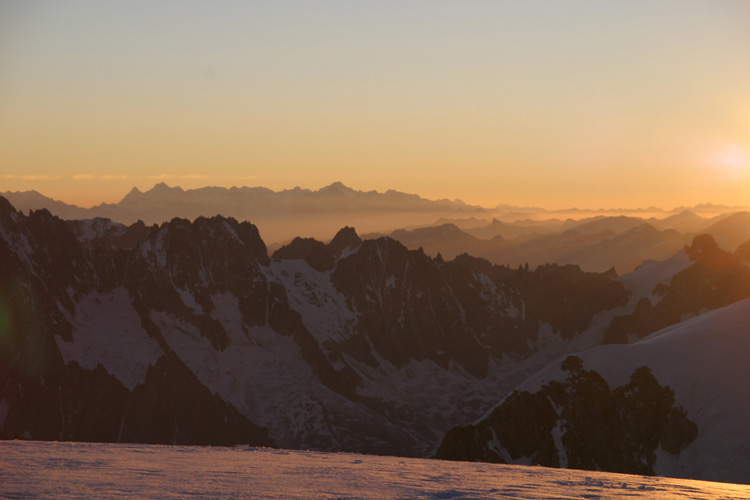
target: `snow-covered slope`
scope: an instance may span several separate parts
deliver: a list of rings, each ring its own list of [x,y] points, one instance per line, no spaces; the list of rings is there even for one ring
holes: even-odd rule
[[[73,321],[73,342],[67,342],[59,337],[54,337],[66,363],[77,362],[82,368],[95,369],[98,364],[102,364],[106,371],[115,376],[127,389],[132,390],[139,384],[144,383],[148,366],[154,365],[162,353],[159,343],[143,329],[140,318],[132,305],[132,300],[124,287],[118,287],[106,293],[93,292],[81,298],[77,304]],[[110,334],[102,334],[110,329]]]
[[[750,365],[747,360],[750,344],[750,298],[713,311],[659,331],[633,344],[600,346],[575,354],[582,361],[583,373],[592,371],[600,375],[612,388],[625,386],[636,369],[646,365],[661,386],[673,390],[674,403],[684,409],[687,417],[697,426],[697,436],[677,453],[669,453],[659,446],[655,451],[654,472],[660,475],[699,478],[710,480],[750,483]],[[570,381],[569,375],[559,360],[517,387],[516,393],[523,394],[547,393],[554,384]],[[511,401],[510,396],[485,417],[476,423],[475,428],[499,429],[508,423],[498,418],[501,409]],[[558,414],[558,434],[576,427],[572,417]],[[483,446],[505,457],[509,457],[504,443],[497,441]],[[556,437],[556,455],[562,462],[571,450]],[[510,461],[522,463],[527,459],[519,457]],[[533,411],[525,417],[535,419]],[[584,399],[590,405],[597,402]]]

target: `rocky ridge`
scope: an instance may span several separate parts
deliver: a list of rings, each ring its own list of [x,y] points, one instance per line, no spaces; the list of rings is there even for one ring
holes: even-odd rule
[[[255,225],[223,217],[173,220],[161,225],[120,225],[104,220],[64,221],[41,209],[24,216],[4,200],[0,201],[0,298],[5,321],[0,378],[0,432],[7,438],[75,439],[122,440],[152,442],[209,443],[250,442],[298,448],[424,455],[452,424],[480,415],[496,397],[503,364],[535,354],[540,330],[551,330],[562,342],[586,328],[595,314],[626,302],[625,288],[609,276],[582,272],[574,266],[510,269],[466,256],[446,263],[387,238],[361,241],[352,228],[343,228],[329,244],[298,239],[269,257]],[[571,315],[569,301],[586,302],[588,296],[598,300]],[[205,425],[204,434],[197,433],[198,423],[215,421],[228,425]],[[165,418],[171,411],[187,420]],[[100,430],[92,431],[92,421],[102,422]],[[193,405],[203,408],[202,412],[185,411]]]

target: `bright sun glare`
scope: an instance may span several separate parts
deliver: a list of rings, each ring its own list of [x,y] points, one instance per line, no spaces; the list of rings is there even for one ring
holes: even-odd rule
[[[735,144],[725,146],[717,151],[714,156],[712,163],[717,169],[733,178],[737,179],[743,176],[750,168],[750,156],[746,150]]]

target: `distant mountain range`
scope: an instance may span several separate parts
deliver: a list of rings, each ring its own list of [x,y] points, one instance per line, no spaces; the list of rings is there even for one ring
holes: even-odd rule
[[[113,204],[104,203],[90,208],[83,208],[51,199],[35,191],[0,193],[16,207],[24,212],[43,208],[66,220],[104,218],[128,225],[140,220],[149,225],[162,223],[177,217],[191,219],[221,215],[243,221],[248,220],[260,227],[265,238],[272,242],[288,240],[304,231],[310,236],[328,236],[344,225],[361,224],[376,227],[393,227],[395,220],[410,220],[424,223],[445,216],[457,216],[461,214],[486,214],[486,209],[456,200],[428,200],[416,195],[391,190],[381,193],[374,191],[357,191],[337,182],[316,191],[298,188],[276,192],[262,187],[208,187],[186,190],[160,183],[144,193],[134,187],[120,202]]]
[[[527,263],[533,267],[547,263],[574,264],[587,271],[600,272],[613,268],[620,274],[632,271],[644,260],[666,259],[691,242],[698,233],[710,234],[722,247],[734,250],[739,244],[750,239],[750,212],[740,212],[707,218],[686,211],[662,219],[621,216],[600,216],[577,220],[520,221],[509,223],[494,219],[490,224],[462,229],[446,219],[441,225],[394,231],[388,235],[412,249],[421,248],[431,256],[439,254],[447,260],[464,253],[484,258],[494,263],[514,266]]]
[[[144,193],[135,187],[117,203],[104,203],[87,209],[49,198],[35,191],[0,193],[22,212],[43,208],[66,220],[104,218],[128,225],[140,220],[149,225],[162,223],[177,217],[191,219],[220,215],[254,223],[267,242],[282,244],[297,236],[315,237],[319,239],[331,238],[340,227],[352,225],[367,233],[375,231],[386,233],[398,228],[414,229],[414,226],[439,225],[435,220],[455,221],[459,227],[488,225],[492,218],[518,227],[512,234],[531,234],[528,229],[536,225],[538,234],[548,234],[557,221],[562,230],[574,227],[573,219],[629,214],[660,229],[671,228],[684,233],[704,219],[699,214],[732,213],[743,208],[708,204],[693,207],[692,213],[679,215],[689,209],[683,207],[670,211],[651,207],[643,209],[580,209],[548,210],[536,207],[517,207],[506,205],[489,208],[467,204],[459,200],[432,200],[393,190],[383,192],[354,190],[337,181],[318,190],[296,188],[277,192],[263,187],[206,187],[186,190],[160,183]],[[655,218],[641,219],[642,214],[664,216],[666,227],[660,227]],[[488,228],[484,233],[495,232],[492,236],[509,232]],[[490,239],[485,235],[473,234],[479,238]],[[560,220],[565,215],[569,220]]]
[[[113,204],[104,203],[90,208],[83,208],[51,199],[35,191],[0,193],[21,210],[44,208],[65,219],[80,219],[103,217],[128,224],[141,220],[148,224],[165,222],[175,217],[194,218],[201,216],[225,215],[240,219],[250,219],[254,216],[283,213],[293,214],[311,211],[324,213],[345,211],[350,212],[366,211],[419,212],[452,212],[483,213],[488,211],[482,207],[469,205],[459,200],[428,200],[416,195],[391,190],[381,193],[374,191],[357,191],[339,182],[335,182],[316,191],[298,188],[276,192],[262,187],[208,187],[184,190],[178,186],[172,187],[161,181],[145,193],[134,187],[120,202]]]
[[[527,214],[531,213],[552,215],[557,214],[565,214],[568,218],[575,214],[582,216],[622,214],[658,214],[662,215],[679,213],[685,211],[689,211],[701,214],[707,215],[748,210],[750,207],[742,205],[728,205],[709,203],[702,203],[692,206],[681,206],[670,209],[652,206],[643,208],[580,208],[574,207],[558,209],[547,209],[539,207],[521,207],[504,204],[497,205],[494,209],[497,213],[506,214]]]

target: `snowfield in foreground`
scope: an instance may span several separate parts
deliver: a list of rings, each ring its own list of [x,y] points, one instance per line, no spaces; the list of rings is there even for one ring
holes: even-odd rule
[[[13,441],[0,442],[0,498],[115,498],[166,499],[170,498],[357,499],[637,499],[750,499],[750,486],[689,480],[522,466],[372,456],[342,453],[326,453],[237,447],[233,448]]]

